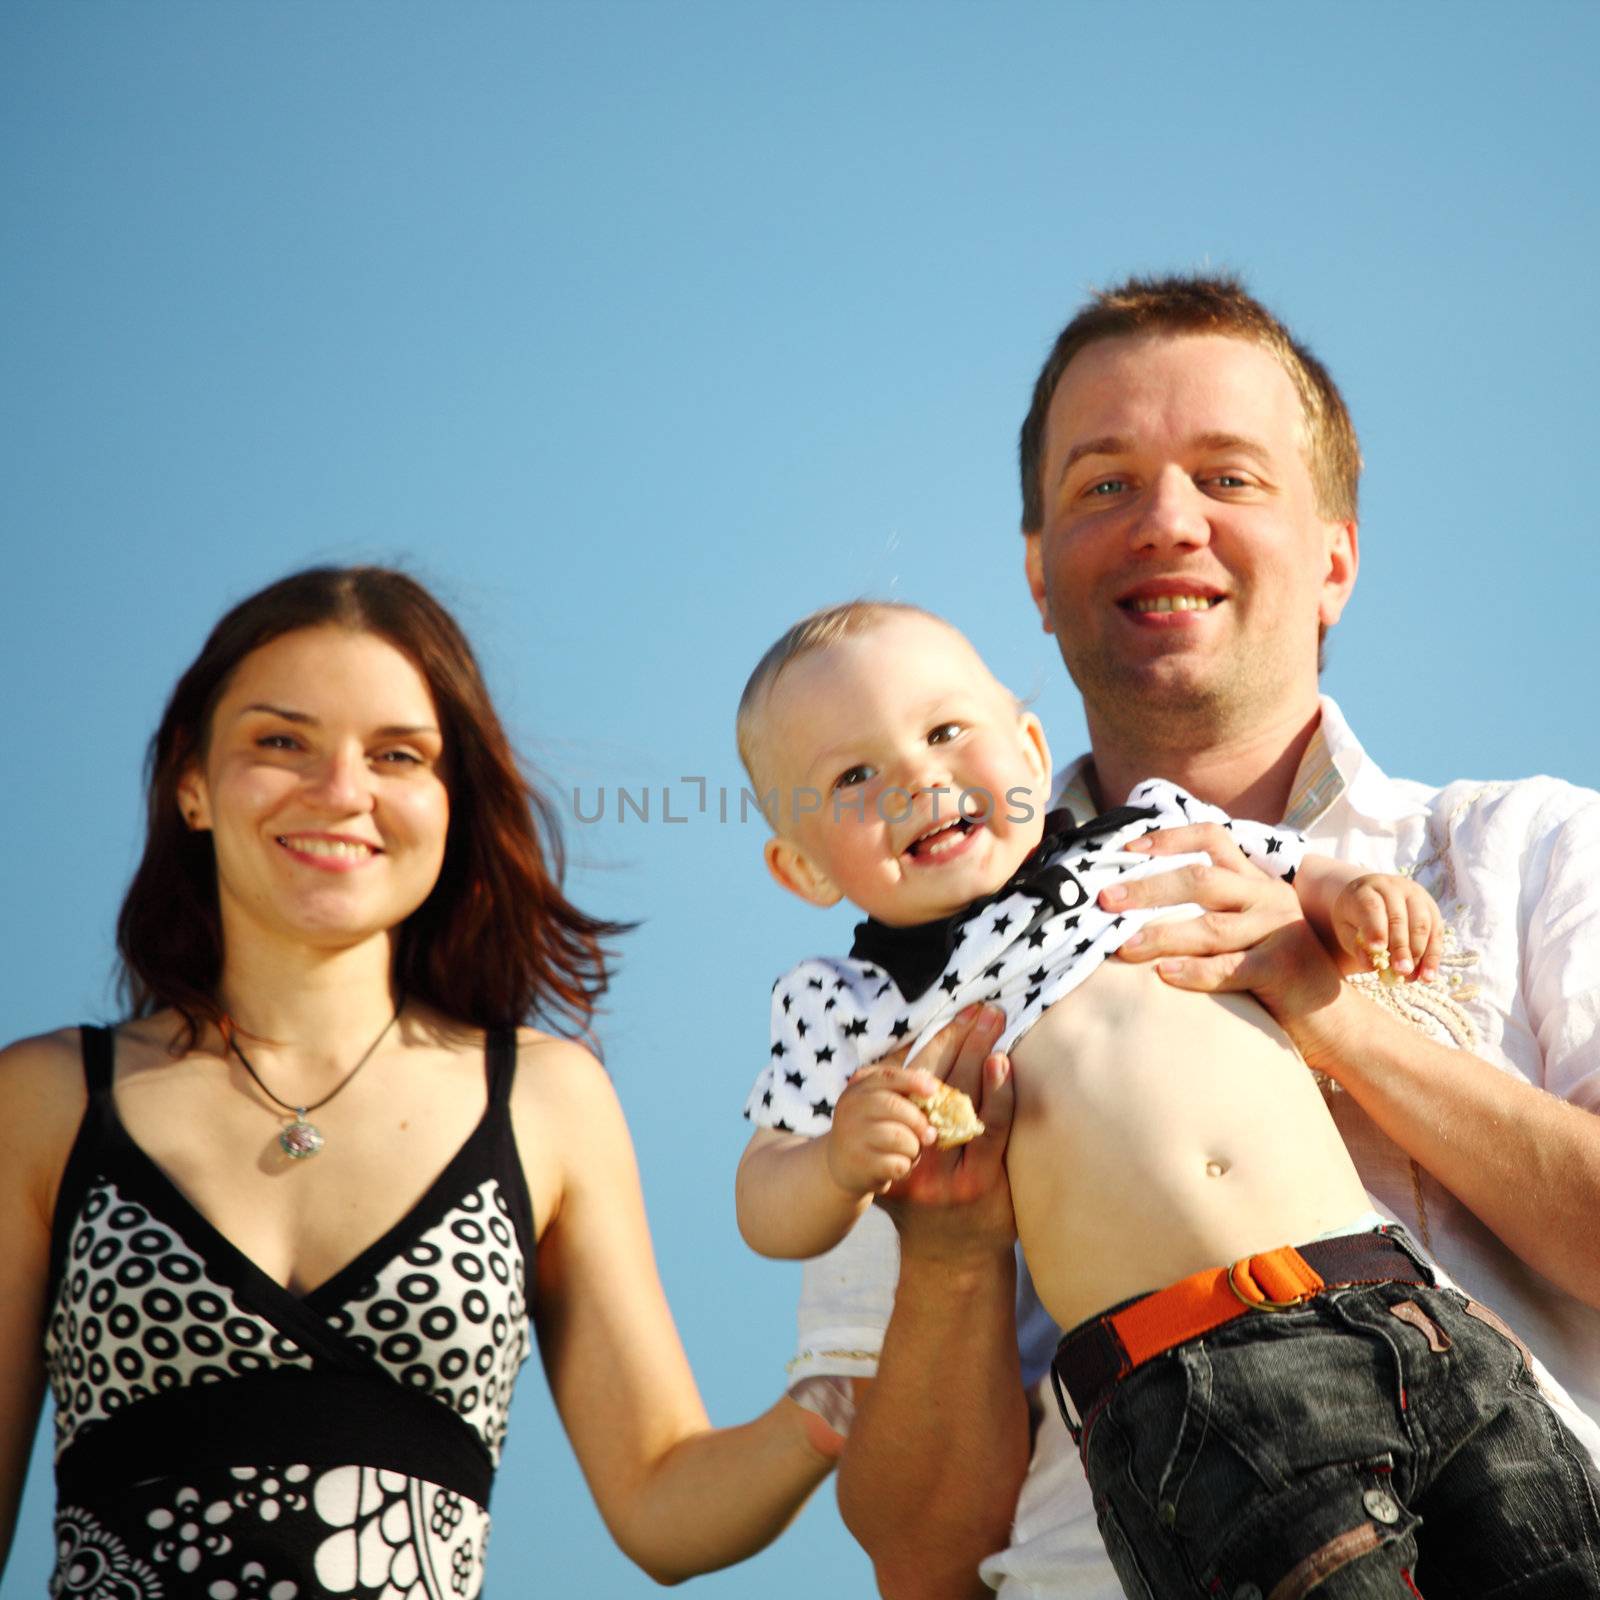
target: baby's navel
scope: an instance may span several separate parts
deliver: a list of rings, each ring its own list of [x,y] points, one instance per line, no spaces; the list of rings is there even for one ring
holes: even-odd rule
[[[1230,1163],[1224,1160],[1214,1158],[1207,1161],[1205,1165],[1206,1176],[1213,1178],[1218,1178],[1225,1175],[1230,1170]]]

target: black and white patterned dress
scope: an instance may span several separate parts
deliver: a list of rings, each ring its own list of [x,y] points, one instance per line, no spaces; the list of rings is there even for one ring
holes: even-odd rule
[[[1161,917],[1200,914],[1198,905],[1116,913],[1098,906],[1099,892],[1113,883],[1210,861],[1201,853],[1153,857],[1125,849],[1132,839],[1160,829],[1210,821],[1226,826],[1249,859],[1291,883],[1306,849],[1299,833],[1226,815],[1165,780],[1145,780],[1130,792],[1127,804],[1078,827],[1068,812],[1051,812],[1041,844],[1003,888],[949,918],[912,928],[893,928],[872,920],[859,925],[850,958],[809,958],[778,980],[772,991],[770,1058],[747,1098],[744,1115],[758,1125],[815,1137],[827,1131],[837,1098],[854,1071],[912,1042],[918,1050],[967,1004],[992,1001],[1005,1011],[1006,1023],[994,1049],[1008,1050],[1054,1002],[1072,991],[1146,923]]]
[[[114,1038],[107,1029],[82,1029],[89,1102],[55,1209],[45,1355],[55,1406],[57,1493],[55,1595],[103,1600],[305,1600],[332,1595],[404,1600],[466,1600],[481,1588],[490,1491],[516,1375],[529,1352],[529,1274],[535,1251],[532,1211],[509,1123],[508,1097],[515,1066],[515,1033],[493,1035],[486,1051],[489,1101],[480,1124],[411,1212],[335,1276],[304,1297],[278,1286],[209,1224],[122,1128],[111,1093]]]

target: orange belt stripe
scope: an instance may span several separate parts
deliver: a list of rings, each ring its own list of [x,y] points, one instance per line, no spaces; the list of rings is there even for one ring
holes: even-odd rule
[[[1230,1267],[1205,1269],[1146,1297],[1107,1319],[1125,1349],[1130,1369],[1186,1340],[1199,1336],[1257,1307],[1267,1309],[1296,1303],[1325,1288],[1325,1281],[1292,1246],[1285,1246],[1244,1259]]]

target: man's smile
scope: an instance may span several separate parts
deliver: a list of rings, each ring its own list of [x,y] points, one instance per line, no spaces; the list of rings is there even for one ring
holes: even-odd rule
[[[1165,595],[1144,599],[1135,599],[1125,603],[1127,608],[1139,614],[1180,611],[1198,611],[1210,609],[1213,604],[1220,603],[1220,598],[1216,600],[1209,596],[1186,595]]]

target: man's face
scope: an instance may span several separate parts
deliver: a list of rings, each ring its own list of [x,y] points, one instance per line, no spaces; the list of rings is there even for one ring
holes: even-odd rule
[[[1213,334],[1108,338],[1085,347],[1067,367],[1048,412],[1041,466],[1043,529],[1027,539],[1027,571],[1036,602],[1085,701],[1092,735],[1122,727],[1199,738],[1267,730],[1307,719],[1316,711],[1318,626],[1336,621],[1356,576],[1356,525],[1325,521],[1316,510],[1299,395],[1271,352],[1240,339]]]

